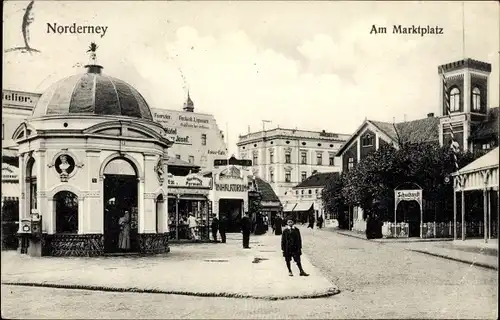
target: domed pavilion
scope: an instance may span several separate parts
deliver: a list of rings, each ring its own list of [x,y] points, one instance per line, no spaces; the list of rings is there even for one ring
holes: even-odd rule
[[[19,206],[20,225],[29,221],[37,221],[42,228],[38,236],[29,235],[24,238],[25,243],[29,243],[26,252],[32,255],[77,256],[92,256],[114,253],[132,252],[141,253],[169,253],[168,238],[168,214],[166,205],[167,185],[164,180],[167,170],[168,149],[172,144],[162,126],[154,121],[148,103],[137,90],[125,82],[102,73],[103,67],[95,64],[95,53],[94,62],[86,66],[88,72],[62,79],[46,90],[37,103],[31,117],[17,128],[13,136],[19,147],[19,159],[21,195]]]

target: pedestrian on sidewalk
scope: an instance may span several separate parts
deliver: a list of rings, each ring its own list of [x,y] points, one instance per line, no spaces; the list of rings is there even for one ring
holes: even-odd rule
[[[274,229],[275,235],[282,235],[282,224],[283,222],[281,216],[278,214],[275,219],[274,222]]]
[[[251,248],[249,246],[249,240],[252,227],[250,219],[247,212],[246,214],[245,212],[244,216],[241,221],[241,228],[243,236],[243,248],[247,249]]]
[[[283,231],[281,242],[281,247],[289,273],[289,276],[293,276],[291,268],[291,262],[292,258],[296,263],[298,267],[300,272],[300,276],[310,276],[302,269],[301,259],[301,255],[302,241],[300,232],[298,228],[294,225],[294,221],[292,217],[288,217],[287,220],[287,227]]]
[[[314,229],[315,220],[314,215],[315,214],[310,214],[309,219],[308,229],[309,228]]]
[[[217,239],[217,233],[219,229],[219,221],[217,217],[215,216],[214,216],[212,221],[211,226],[212,235],[214,242],[218,242]]]
[[[198,224],[197,220],[194,216],[192,212],[190,212],[187,220],[191,238],[192,239],[196,241],[198,240],[198,237],[196,231]]]
[[[322,216],[319,216],[317,220],[317,224],[319,229],[321,229],[323,225],[323,223],[324,221]]]
[[[226,243],[226,239],[227,221],[225,215],[223,215],[220,217],[219,224],[219,231],[221,238],[221,243]]]

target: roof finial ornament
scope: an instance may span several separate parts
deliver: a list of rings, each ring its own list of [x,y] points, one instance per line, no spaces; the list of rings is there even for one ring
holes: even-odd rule
[[[97,44],[95,42],[91,42],[91,43],[88,50],[87,49],[87,53],[90,53],[90,58],[92,63],[90,63],[96,65],[96,51],[98,48]]]
[[[91,43],[88,48],[87,53],[89,53],[90,59],[90,60],[89,64],[85,66],[87,68],[87,72],[90,73],[101,74],[101,70],[103,67],[97,64],[97,60],[96,51],[98,48],[97,44],[95,42],[91,42]]]

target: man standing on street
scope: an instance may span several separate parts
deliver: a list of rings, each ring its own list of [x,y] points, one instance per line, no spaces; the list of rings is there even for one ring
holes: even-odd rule
[[[198,241],[198,237],[196,232],[197,230],[198,224],[197,220],[194,216],[190,211],[188,221],[188,226],[190,230],[190,235],[192,240]]]
[[[244,216],[241,220],[241,228],[243,236],[243,248],[247,249],[251,248],[249,246],[249,241],[251,229],[251,222],[249,217],[247,213],[246,212]]]
[[[227,220],[224,214],[221,217],[220,215],[219,226],[219,231],[221,238],[221,243],[226,243],[226,238]]]
[[[214,242],[217,242],[217,233],[219,229],[219,221],[217,217],[215,216],[212,221],[211,226],[212,235]]]
[[[293,218],[289,217],[287,220],[287,224],[288,226],[284,229],[281,240],[281,247],[286,263],[289,272],[289,276],[293,276],[291,268],[291,262],[292,258],[296,263],[298,267],[300,272],[300,276],[310,276],[303,269],[301,263],[301,254],[302,242],[301,235],[299,230],[294,224]]]

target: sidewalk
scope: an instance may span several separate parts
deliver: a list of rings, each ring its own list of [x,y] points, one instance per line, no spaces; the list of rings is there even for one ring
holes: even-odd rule
[[[453,241],[453,239],[441,239],[437,238],[425,239],[416,238],[396,239],[377,239],[367,240],[365,234],[353,231],[333,229],[328,230],[346,236],[354,237],[368,241],[376,242],[399,247],[411,251],[430,255],[460,262],[492,269],[498,270],[498,242],[486,245],[482,244],[474,239],[468,240],[471,242],[463,241]]]
[[[302,256],[304,269],[309,273],[310,277],[299,277],[296,266],[292,266],[295,277],[289,277],[280,249],[279,237],[267,235],[250,237],[251,249],[245,250],[241,247],[241,234],[229,234],[227,244],[194,244],[172,245],[170,254],[156,256],[102,257],[90,258],[78,257],[70,258],[50,257],[34,258],[11,251],[2,252],[2,284],[14,284],[96,290],[179,294],[184,295],[253,298],[274,300],[283,299],[323,297],[336,294],[340,291],[324,277],[311,264],[306,256]]]

